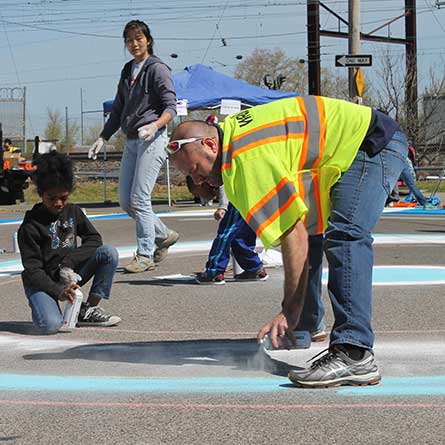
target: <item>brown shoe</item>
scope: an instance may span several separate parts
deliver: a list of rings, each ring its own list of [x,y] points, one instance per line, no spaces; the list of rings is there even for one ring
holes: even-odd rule
[[[155,265],[153,259],[151,258],[140,255],[135,254],[133,259],[128,265],[124,267],[125,271],[131,273],[138,273],[150,270],[154,270],[155,269]]]
[[[169,234],[167,238],[159,244],[154,252],[154,257],[153,255],[154,263],[159,263],[165,259],[168,253],[168,248],[170,247],[177,242],[179,238],[179,234],[175,231],[171,230],[169,230]]]

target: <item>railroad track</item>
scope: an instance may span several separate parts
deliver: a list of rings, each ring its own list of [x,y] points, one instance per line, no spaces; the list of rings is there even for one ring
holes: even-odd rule
[[[85,152],[73,152],[69,153],[70,158],[76,161],[92,161],[88,159],[88,153],[87,151]],[[120,161],[122,157],[122,152],[117,152],[111,151],[113,152],[107,152],[106,156],[106,160],[109,161],[116,161],[116,160]],[[97,161],[104,161],[104,153],[100,152],[97,157]]]

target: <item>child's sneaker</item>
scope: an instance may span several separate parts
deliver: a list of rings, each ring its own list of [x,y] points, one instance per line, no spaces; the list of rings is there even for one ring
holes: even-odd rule
[[[166,258],[168,251],[169,247],[170,247],[177,242],[179,238],[179,234],[175,231],[173,230],[169,230],[169,234],[167,238],[159,244],[154,252],[153,259],[155,263],[158,263],[162,261]]]
[[[206,284],[219,285],[223,285],[225,284],[224,273],[218,274],[214,276],[207,274],[207,272],[200,272],[196,274],[195,281],[198,284]]]
[[[116,325],[121,322],[121,318],[117,316],[107,314],[104,310],[98,306],[91,306],[87,303],[82,303],[78,319],[78,326],[94,326],[107,327]]]
[[[268,279],[268,275],[265,269],[263,268],[262,268],[256,272],[251,272],[245,271],[239,274],[236,274],[234,278],[238,281],[264,281]]]

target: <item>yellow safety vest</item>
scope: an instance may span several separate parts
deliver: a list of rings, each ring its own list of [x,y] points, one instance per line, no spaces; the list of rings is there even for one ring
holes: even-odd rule
[[[302,96],[277,101],[248,109],[227,117],[221,126],[224,133],[221,170],[226,194],[229,199],[260,238],[266,248],[277,243],[282,235],[300,219],[304,220],[309,234],[324,233],[330,212],[329,192],[331,188],[351,165],[368,130],[372,112],[371,108],[354,104],[346,101],[315,96]]]

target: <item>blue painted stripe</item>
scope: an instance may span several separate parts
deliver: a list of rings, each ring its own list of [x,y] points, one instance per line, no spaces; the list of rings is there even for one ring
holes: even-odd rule
[[[135,393],[265,393],[290,390],[295,390],[286,377],[243,377],[239,378],[213,377],[175,379],[153,378],[133,378],[79,377],[73,376],[69,377],[34,375],[0,374],[0,390],[36,391],[75,392],[101,392],[112,393],[116,392]],[[445,376],[433,376],[431,377],[384,377],[382,384],[365,387],[344,387],[336,388],[335,392],[341,396],[445,396]]]
[[[68,377],[33,375],[0,374],[0,390],[41,391],[62,391],[73,392],[82,391],[105,392],[172,393],[243,393],[272,392],[286,390],[287,378],[281,377],[251,378],[188,378],[182,379],[144,378],[120,378]]]
[[[383,377],[382,382],[378,385],[362,387],[342,387],[337,390],[340,395],[349,396],[419,396],[423,395],[428,396],[445,396],[445,376],[433,376],[429,377]]]
[[[401,216],[424,215],[445,215],[445,210],[441,207],[437,209],[429,210],[424,210],[423,207],[419,206],[417,207],[413,207],[395,211],[386,211],[382,214],[385,215],[397,215]]]

